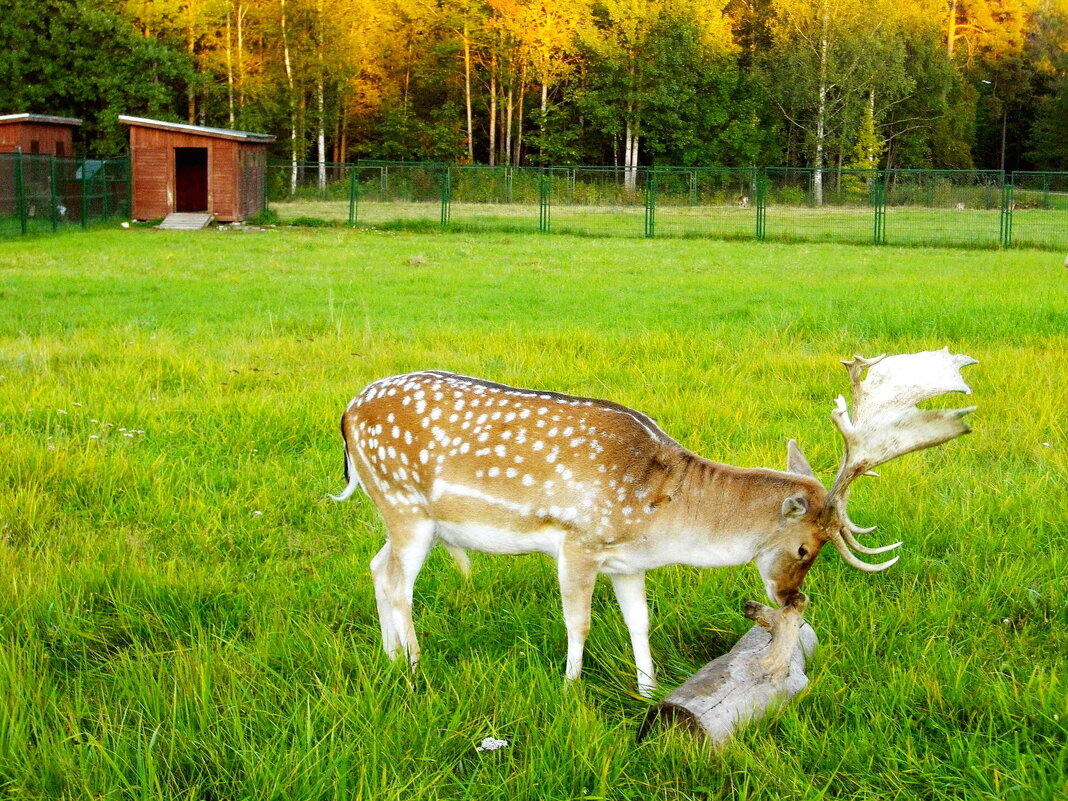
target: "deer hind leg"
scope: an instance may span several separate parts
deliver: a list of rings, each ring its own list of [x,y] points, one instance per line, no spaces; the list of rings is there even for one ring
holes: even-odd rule
[[[399,654],[401,647],[400,639],[393,625],[392,618],[392,607],[387,582],[391,581],[389,565],[392,558],[391,545],[388,541],[372,560],[370,564],[380,625],[383,648],[389,658],[393,659]]]
[[[410,662],[413,666],[418,662],[420,651],[412,617],[412,603],[416,578],[434,541],[434,522],[424,518],[418,521],[390,522],[390,540],[371,563],[385,651],[392,658],[397,656],[402,648],[407,654]]]
[[[581,672],[584,647],[590,627],[592,595],[598,567],[596,561],[579,549],[569,548],[565,545],[561,550],[558,560],[558,570],[565,626],[567,631],[567,648],[566,677],[570,680],[576,680]]]
[[[637,684],[639,693],[645,697],[650,697],[656,687],[654,668],[648,639],[649,617],[645,586],[645,572],[626,575],[610,575],[615,594],[629,632],[637,670]]]

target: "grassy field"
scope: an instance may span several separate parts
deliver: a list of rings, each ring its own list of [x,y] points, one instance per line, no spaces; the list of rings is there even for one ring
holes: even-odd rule
[[[172,234],[145,230],[77,232],[0,244],[0,798],[375,799],[1055,799],[1068,797],[1068,521],[1068,375],[1068,275],[1056,254],[710,242],[331,230]],[[786,438],[797,437],[820,476],[833,476],[841,449],[828,412],[848,383],[839,358],[944,346],[980,359],[967,373],[977,406],[971,436],[892,462],[852,493],[852,517],[882,526],[871,542],[905,541],[901,563],[879,576],[863,575],[828,551],[808,574],[809,618],[821,640],[808,691],[785,710],[745,730],[721,753],[671,731],[633,742],[648,702],[635,695],[627,634],[606,581],[598,584],[584,680],[572,687],[563,682],[564,636],[552,563],[542,557],[476,557],[469,584],[436,552],[416,585],[416,622],[425,656],[414,682],[382,655],[367,563],[382,541],[381,523],[363,495],[341,505],[324,499],[343,486],[338,417],[350,398],[374,377],[436,366],[518,384],[611,398],[647,412],[683,444],[717,461],[783,467]],[[748,627],[741,603],[763,595],[755,568],[713,571],[667,568],[650,574],[653,651],[665,692],[729,647]],[[507,749],[479,754],[474,748],[487,735],[510,741]]]
[[[1001,210],[891,206],[886,210],[885,233],[887,244],[995,248],[1000,244]],[[870,244],[874,239],[874,210],[866,206],[829,206],[818,208],[770,204],[766,212],[766,238],[771,241]],[[739,208],[736,204],[711,206],[660,205],[655,210],[655,232],[658,237],[705,237],[743,240],[755,238],[756,208]],[[639,202],[631,206],[552,205],[549,225],[553,232],[592,236],[644,237],[645,229],[645,207]],[[468,231],[537,232],[539,224],[539,207],[535,204],[454,203],[450,204],[450,224]],[[1013,213],[1014,244],[1019,247],[1068,248],[1068,215],[1061,209],[1017,208]],[[358,226],[386,227],[414,223],[440,225],[441,203],[437,200],[421,202],[382,202],[362,198],[354,209]],[[283,221],[310,217],[336,224],[349,221],[349,201],[345,199],[272,201],[270,207]]]

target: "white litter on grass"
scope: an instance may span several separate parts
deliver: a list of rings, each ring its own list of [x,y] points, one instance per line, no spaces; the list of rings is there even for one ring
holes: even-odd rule
[[[494,751],[508,746],[509,745],[508,741],[496,739],[492,737],[486,737],[476,748],[477,751]]]

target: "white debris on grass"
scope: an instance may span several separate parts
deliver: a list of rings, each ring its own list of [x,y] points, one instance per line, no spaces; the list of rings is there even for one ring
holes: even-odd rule
[[[508,741],[498,739],[491,737],[486,737],[476,748],[477,751],[494,751],[503,748],[508,747]]]

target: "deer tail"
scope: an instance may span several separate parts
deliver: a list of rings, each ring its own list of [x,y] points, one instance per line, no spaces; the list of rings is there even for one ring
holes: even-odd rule
[[[361,485],[359,478],[354,466],[350,450],[344,423],[344,415],[341,422],[341,431],[344,444],[345,459],[344,466],[344,473],[346,481],[346,487],[337,495],[330,494],[329,496],[332,500],[340,502],[349,499]]]

